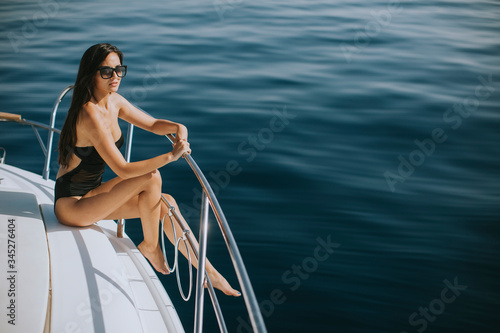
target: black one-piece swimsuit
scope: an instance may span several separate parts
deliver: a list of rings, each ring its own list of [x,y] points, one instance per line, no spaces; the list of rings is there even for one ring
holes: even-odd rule
[[[54,204],[60,197],[82,196],[101,185],[102,181],[102,176],[105,170],[106,164],[93,145],[86,147],[75,147],[75,155],[81,159],[80,164],[74,169],[68,172],[56,180],[55,191],[55,197]],[[119,149],[123,145],[124,141],[123,133],[115,144]]]

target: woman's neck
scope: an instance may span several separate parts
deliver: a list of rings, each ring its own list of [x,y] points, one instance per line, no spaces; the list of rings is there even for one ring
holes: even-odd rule
[[[92,100],[94,103],[100,106],[107,108],[109,102],[110,96],[114,93],[110,92],[98,91],[94,91],[93,97]]]

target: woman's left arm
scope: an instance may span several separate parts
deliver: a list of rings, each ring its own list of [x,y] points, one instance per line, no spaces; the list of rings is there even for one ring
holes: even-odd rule
[[[143,112],[135,107],[123,97],[117,94],[119,109],[119,117],[124,120],[147,131],[160,135],[172,134],[176,134],[176,141],[182,140],[187,141],[188,135],[187,129],[184,125],[167,120],[161,119],[157,119]]]

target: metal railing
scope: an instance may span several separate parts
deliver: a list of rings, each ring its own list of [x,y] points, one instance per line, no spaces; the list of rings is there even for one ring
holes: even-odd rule
[[[267,332],[263,318],[251,283],[236,242],[220,205],[209,182],[190,154],[184,156],[203,189],[203,193],[200,222],[199,251],[196,246],[196,240],[178,214],[164,197],[162,199],[172,211],[177,222],[182,229],[198,262],[198,270],[196,284],[195,312],[194,325],[195,332],[202,332],[203,316],[204,284],[206,278],[208,290],[221,332],[227,332],[222,312],[213,287],[205,267],[207,242],[209,206],[211,207],[218,224],[227,247],[239,282],[251,323],[254,332],[263,333]],[[50,171],[50,164],[54,132],[61,133],[55,127],[55,121],[58,108],[62,100],[74,86],[68,86],[61,93],[55,102],[50,119],[50,126],[23,120],[24,124],[41,127],[49,130],[46,149],[37,131],[35,132],[46,157],[43,172],[43,178],[48,180]],[[127,136],[125,158],[130,162],[134,126],[129,124]],[[125,223],[122,219],[118,222],[117,233],[119,237],[123,232]],[[170,133],[167,137],[173,144],[175,139]],[[138,109],[147,114],[143,109]]]
[[[50,120],[50,127],[48,135],[47,144],[47,152],[42,177],[46,180],[48,180],[50,172],[50,164],[52,152],[53,141],[53,137],[54,131],[56,131],[55,127],[56,115],[60,104],[62,100],[66,95],[69,91],[73,89],[73,85],[70,85],[62,91],[57,100],[55,101]],[[60,133],[60,131],[57,132]]]
[[[0,121],[15,122],[22,125],[30,125],[32,128],[39,143],[43,153],[46,159],[44,164],[46,164],[50,161],[51,153],[51,148],[46,147],[38,131],[38,127],[39,128],[45,129],[49,131],[49,138],[48,143],[51,144],[52,140],[50,137],[54,133],[52,132],[60,133],[60,131],[52,126],[47,125],[39,122],[27,120],[16,114],[4,113],[0,113]],[[5,161],[5,149],[4,154],[2,159],[2,163],[6,162]],[[48,172],[46,177],[43,178],[46,180],[48,179]]]
[[[1,157],[0,158],[0,164],[4,164],[5,163],[6,151],[4,148],[0,147],[0,151],[2,151],[3,152]]]

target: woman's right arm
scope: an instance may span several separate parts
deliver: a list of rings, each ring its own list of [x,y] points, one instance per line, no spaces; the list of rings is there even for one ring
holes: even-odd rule
[[[109,164],[104,156],[103,158],[105,161],[116,174],[118,176],[123,179],[137,177],[153,171],[160,168],[169,163],[176,161],[185,153],[190,153],[189,143],[185,141],[179,141],[174,146],[173,151],[149,159],[135,162],[127,162],[116,146],[112,147],[117,150],[121,161],[111,160]]]
[[[167,164],[176,161],[185,153],[189,154],[191,150],[187,141],[178,141],[174,146],[172,151],[150,159],[134,162],[127,162],[115,144],[111,131],[103,125],[104,121],[100,117],[99,113],[91,110],[87,112],[88,116],[85,127],[94,132],[90,139],[96,150],[106,163],[118,177],[125,179],[140,176],[158,169]]]

